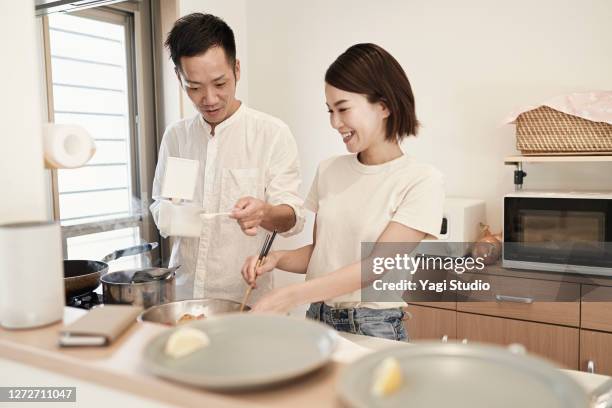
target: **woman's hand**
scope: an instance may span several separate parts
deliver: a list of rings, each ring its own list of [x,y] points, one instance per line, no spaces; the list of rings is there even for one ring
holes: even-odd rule
[[[278,263],[279,257],[277,252],[274,251],[269,253],[262,263],[257,267],[258,256],[251,256],[246,259],[241,272],[244,279],[252,288],[256,288],[256,278],[274,269]]]
[[[287,314],[298,305],[298,301],[294,295],[293,288],[291,286],[275,289],[265,295],[253,306],[251,311],[257,313],[272,313]]]

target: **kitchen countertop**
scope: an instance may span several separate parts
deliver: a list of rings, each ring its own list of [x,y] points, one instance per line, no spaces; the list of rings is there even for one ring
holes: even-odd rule
[[[172,405],[190,407],[214,406],[219,407],[272,407],[277,406],[310,407],[315,404],[319,407],[339,407],[340,403],[335,395],[335,383],[344,365],[375,350],[391,347],[405,347],[409,344],[357,335],[342,334],[339,345],[330,364],[312,373],[291,382],[262,390],[236,393],[217,393],[169,382],[149,374],[143,367],[140,356],[144,345],[167,327],[146,322],[134,325],[111,346],[102,348],[58,348],[57,342],[60,323],[32,330],[10,330],[0,329],[0,368],[3,361],[18,371],[26,372],[29,365],[34,370],[46,370],[62,376],[77,377],[79,384],[91,383],[100,387],[107,387],[119,394],[128,393],[144,405],[152,400],[163,406]],[[563,370],[590,391],[610,377],[569,370]],[[66,307],[64,321],[69,322],[80,316],[84,311]],[[3,379],[2,386],[9,383]],[[19,386],[29,386],[23,383]],[[3,377],[7,374],[0,372]]]

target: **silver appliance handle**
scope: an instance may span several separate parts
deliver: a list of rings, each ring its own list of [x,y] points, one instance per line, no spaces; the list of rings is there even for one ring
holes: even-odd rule
[[[501,302],[509,302],[516,303],[531,304],[534,302],[534,298],[525,297],[521,297],[505,295],[501,295],[497,294],[495,297],[496,301]]]

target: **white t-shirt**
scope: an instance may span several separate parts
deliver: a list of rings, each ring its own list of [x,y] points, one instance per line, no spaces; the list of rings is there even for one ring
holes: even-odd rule
[[[316,244],[308,266],[306,280],[319,277],[361,260],[361,242],[376,242],[391,220],[435,237],[439,236],[443,215],[444,183],[442,174],[430,165],[419,163],[405,155],[381,165],[365,165],[359,162],[357,155],[351,154],[325,160],[320,164],[304,206],[317,214]],[[324,301],[330,306],[342,308],[365,307],[380,309],[404,306],[405,302],[361,302],[361,290]]]

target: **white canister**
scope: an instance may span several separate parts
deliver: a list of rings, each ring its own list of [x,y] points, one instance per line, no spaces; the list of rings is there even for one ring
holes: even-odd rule
[[[192,203],[178,204],[173,203],[167,200],[162,200],[159,207],[158,220],[157,224],[162,236],[191,237],[199,237],[201,233],[203,219],[199,216],[204,212],[203,208]]]
[[[61,230],[57,222],[24,222],[19,223],[0,225],[0,323],[3,327],[11,329],[30,328],[49,324],[62,320],[65,301],[65,295],[63,277],[63,260]]]

